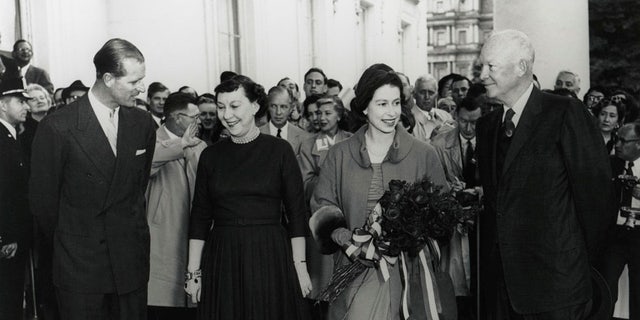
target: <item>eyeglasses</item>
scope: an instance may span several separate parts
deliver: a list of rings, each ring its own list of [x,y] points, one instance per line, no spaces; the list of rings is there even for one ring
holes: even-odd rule
[[[189,118],[193,120],[197,119],[200,115],[200,114],[193,115],[189,115],[184,113],[178,113],[178,115],[184,116]]]
[[[620,142],[621,144],[625,144],[629,142],[633,142],[640,141],[640,139],[636,138],[637,139],[625,139],[621,137],[618,137],[617,142]]]
[[[210,117],[216,117],[216,112],[201,112],[199,115],[201,118]]]
[[[590,95],[588,95],[587,98],[589,101],[598,102],[604,98],[604,96]]]
[[[610,100],[617,103],[624,102],[626,102],[626,97],[622,96],[619,96],[617,95],[612,97],[611,96]]]

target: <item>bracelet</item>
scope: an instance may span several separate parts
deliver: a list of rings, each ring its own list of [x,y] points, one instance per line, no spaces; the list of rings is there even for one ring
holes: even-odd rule
[[[193,272],[186,272],[185,275],[185,281],[189,281],[189,280],[201,278],[201,270],[197,270]]]

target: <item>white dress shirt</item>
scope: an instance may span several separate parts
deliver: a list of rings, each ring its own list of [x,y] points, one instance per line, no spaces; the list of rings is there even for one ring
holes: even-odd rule
[[[288,136],[288,128],[289,124],[288,122],[279,130],[281,130],[280,135],[282,139],[287,140]],[[274,126],[272,122],[270,121],[269,120],[269,124],[270,134],[273,136],[277,136],[277,134],[278,128]]]
[[[514,124],[516,128],[517,126],[520,118],[522,114],[528,100],[532,92],[533,88],[533,83],[531,83],[527,89],[525,91],[514,104],[514,105],[510,108],[515,112],[513,118],[512,116],[512,121]],[[506,114],[506,110],[505,108],[505,112],[503,114],[502,120],[504,123],[504,119]],[[507,106],[504,107],[507,108],[509,107]]]
[[[108,107],[99,101],[92,91],[92,87],[88,92],[88,97],[92,108],[109,142],[113,152],[117,157],[117,139],[119,116],[119,106],[114,109]]]

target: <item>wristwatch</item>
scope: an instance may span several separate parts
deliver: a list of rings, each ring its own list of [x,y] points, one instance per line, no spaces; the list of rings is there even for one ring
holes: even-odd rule
[[[200,278],[201,276],[201,270],[197,270],[193,272],[186,272],[185,275],[185,281],[188,281],[193,279]]]

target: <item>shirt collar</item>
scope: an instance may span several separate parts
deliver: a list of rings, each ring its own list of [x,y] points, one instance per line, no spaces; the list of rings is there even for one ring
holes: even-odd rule
[[[533,90],[533,83],[531,83],[528,87],[518,99],[511,108],[514,112],[514,116],[513,116],[512,120],[515,126],[517,126],[520,118],[522,114],[528,100]],[[504,111],[503,116],[503,121],[506,114]],[[507,108],[505,105],[505,112]]]
[[[0,123],[2,123],[9,131],[15,140],[16,138],[17,140],[17,135],[16,128],[14,127],[9,123],[5,120],[1,118],[0,119]]]
[[[112,110],[115,111],[116,118],[119,111],[119,106],[114,109],[110,108],[98,100],[98,99],[93,93],[93,87],[89,89],[87,94],[91,106],[96,115],[100,119],[108,119],[110,114]]]
[[[467,138],[463,137],[462,134],[459,134],[460,140],[464,148],[465,146],[466,148]],[[471,139],[470,139],[472,146],[475,147],[476,143],[476,138],[475,136]]]
[[[288,124],[289,126],[288,120],[282,128],[280,128],[281,132],[281,134],[280,134],[282,139],[287,139],[288,135]],[[269,122],[269,126],[271,135],[276,136],[277,134],[278,129],[270,120]]]

